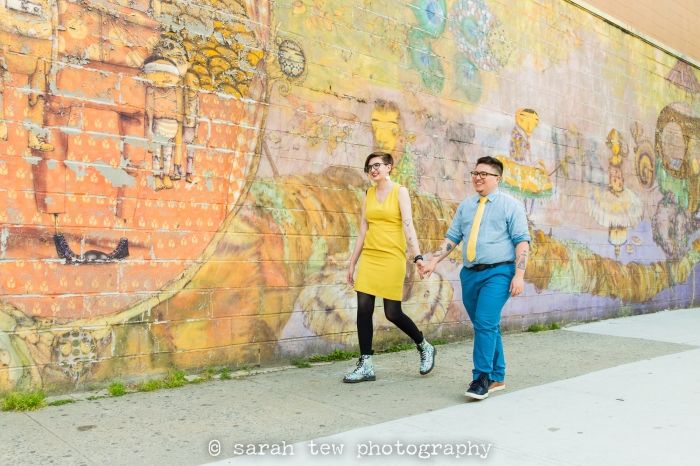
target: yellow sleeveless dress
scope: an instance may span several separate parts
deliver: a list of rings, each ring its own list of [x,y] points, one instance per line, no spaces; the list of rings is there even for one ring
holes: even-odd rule
[[[381,204],[377,200],[375,187],[371,187],[367,192],[365,213],[369,228],[365,238],[355,281],[354,290],[379,297],[397,301],[402,301],[404,279],[406,274],[406,241],[402,226],[402,220],[399,203],[398,194],[400,185],[394,184],[390,192]]]

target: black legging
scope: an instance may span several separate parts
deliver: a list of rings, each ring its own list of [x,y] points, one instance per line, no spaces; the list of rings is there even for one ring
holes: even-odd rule
[[[358,340],[359,338],[360,351],[362,355],[368,355],[372,354],[373,325],[372,318],[374,310],[375,300],[375,296],[360,292],[357,292],[358,299],[357,318]],[[423,335],[413,321],[405,314],[401,311],[401,302],[384,298],[384,308],[386,318],[414,340],[415,344],[420,344],[423,340]]]

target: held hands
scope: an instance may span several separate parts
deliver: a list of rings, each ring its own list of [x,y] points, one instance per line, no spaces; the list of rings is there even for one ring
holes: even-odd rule
[[[434,270],[436,265],[431,261],[426,264],[421,259],[415,263],[418,265],[418,269],[421,279],[426,279],[430,277]]]
[[[524,281],[522,277],[518,277],[517,274],[512,280],[511,282],[509,291],[511,292],[511,296],[514,297],[522,293],[524,285]]]

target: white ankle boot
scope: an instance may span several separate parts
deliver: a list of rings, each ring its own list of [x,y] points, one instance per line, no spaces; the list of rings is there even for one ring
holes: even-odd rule
[[[373,367],[372,355],[361,355],[358,361],[356,369],[351,373],[344,377],[343,382],[348,383],[355,383],[365,381],[375,381],[376,379]]]
[[[421,362],[419,371],[421,375],[426,375],[433,369],[436,352],[436,348],[424,339],[417,347],[420,354]]]

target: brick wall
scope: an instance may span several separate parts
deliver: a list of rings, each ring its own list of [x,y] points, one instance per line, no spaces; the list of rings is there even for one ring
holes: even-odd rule
[[[694,0],[667,0],[662,2],[647,0],[588,0],[587,3],[622,21],[666,45],[696,60],[700,60],[700,32],[696,26],[700,21],[700,3]]]
[[[20,11],[13,2],[0,3],[0,334],[0,390],[42,385],[59,389],[119,377],[130,379],[158,375],[173,367],[194,370],[209,366],[275,364],[306,355],[356,347],[355,294],[346,277],[369,181],[361,169],[368,154],[380,148],[395,157],[393,180],[409,188],[421,251],[428,253],[439,245],[460,201],[474,193],[469,174],[480,155],[499,157],[507,167],[500,188],[524,204],[533,244],[523,295],[509,301],[503,311],[503,329],[519,331],[535,323],[578,321],[696,305],[700,187],[700,119],[698,70],[564,1],[428,0],[205,0],[100,1],[36,0],[32,11]],[[423,282],[408,257],[403,296],[403,309],[430,338],[456,339],[471,335],[471,325],[460,297],[461,247]],[[406,340],[376,309],[376,349]]]

